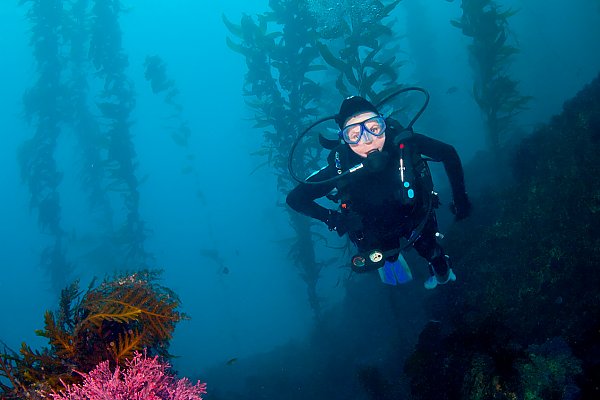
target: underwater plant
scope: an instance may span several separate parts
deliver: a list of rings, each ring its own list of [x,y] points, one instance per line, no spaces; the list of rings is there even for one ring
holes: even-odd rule
[[[71,251],[71,245],[77,242],[76,227],[68,235],[61,223],[60,185],[64,174],[71,171],[60,172],[55,159],[63,132],[72,132],[77,141],[77,155],[81,170],[82,189],[88,194],[90,214],[94,224],[102,224],[93,230],[98,237],[93,245],[86,243],[85,261],[99,263],[101,268],[113,267],[118,259],[125,270],[150,265],[154,258],[144,249],[144,241],[149,232],[139,214],[138,180],[135,174],[137,164],[135,150],[131,137],[129,116],[135,102],[134,93],[125,73],[127,58],[122,49],[118,17],[121,10],[120,2],[115,0],[22,0],[19,4],[28,6],[27,16],[31,24],[31,44],[37,66],[38,76],[36,82],[24,95],[24,113],[27,121],[35,127],[35,134],[23,143],[18,154],[22,178],[29,188],[31,209],[37,209],[39,229],[52,239],[41,252],[41,264],[50,276],[56,291],[65,285],[77,261]],[[125,215],[113,212],[111,204],[116,204],[117,196],[121,197]],[[96,86],[98,79],[102,81],[99,95],[89,89]]]
[[[398,59],[399,52],[394,37],[394,21],[386,22],[401,0],[386,1],[371,0],[369,1],[349,1],[339,2],[335,1],[311,2],[310,10],[317,20],[327,20],[325,24],[319,24],[317,30],[320,37],[317,46],[324,61],[338,73],[335,86],[341,96],[360,95],[376,103],[383,99],[393,90],[397,90],[399,70],[404,63]]]
[[[89,233],[82,232],[80,226],[74,227],[65,241],[68,255],[75,266],[85,264],[88,268],[93,266],[100,271],[106,271],[116,265],[119,255],[116,246],[111,241],[115,234],[113,223],[115,213],[111,205],[110,193],[106,190],[107,176],[104,163],[106,142],[101,124],[97,116],[97,110],[93,101],[94,92],[90,88],[97,82],[91,74],[92,68],[88,55],[91,29],[90,20],[90,0],[76,0],[65,3],[64,21],[61,30],[64,40],[67,66],[66,83],[68,87],[65,109],[69,110],[66,128],[71,130],[76,141],[76,149],[78,172],[82,190],[88,195],[89,213],[94,225]]]
[[[30,41],[34,53],[38,74],[36,82],[25,94],[23,98],[26,121],[35,126],[35,134],[21,145],[18,156],[22,180],[28,185],[30,196],[30,208],[37,210],[39,227],[43,233],[48,234],[53,242],[42,251],[41,263],[49,273],[53,286],[57,288],[63,287],[72,267],[66,259],[64,244],[62,240],[61,213],[59,186],[62,180],[62,173],[58,170],[55,157],[57,142],[61,132],[61,124],[65,118],[64,102],[67,89],[61,76],[65,67],[62,55],[63,38],[60,34],[60,28],[63,18],[63,0],[21,0],[20,5],[29,4],[27,16],[32,24]]]
[[[518,88],[518,82],[511,77],[509,71],[512,59],[518,52],[517,48],[507,43],[510,35],[508,19],[517,12],[510,9],[505,10],[496,2],[492,0],[463,0],[461,6],[463,13],[460,20],[451,20],[452,25],[462,30],[464,35],[472,38],[472,42],[469,46],[470,61],[475,74],[475,80],[473,86],[473,95],[475,100],[485,117],[489,145],[492,150],[498,150],[502,141],[513,123],[516,115],[525,109],[532,96],[520,95]]]
[[[115,230],[113,243],[118,250],[120,266],[126,270],[150,265],[155,259],[145,248],[145,240],[150,233],[139,213],[139,194],[138,187],[140,183],[136,175],[137,164],[135,147],[132,139],[130,115],[135,105],[135,94],[132,81],[127,77],[128,58],[122,47],[122,34],[118,19],[122,9],[120,0],[94,0],[91,12],[91,38],[89,48],[89,54],[97,76],[104,81],[103,88],[98,97],[97,105],[101,113],[105,129],[103,133],[105,144],[103,162],[108,182],[105,188],[120,195],[126,213],[119,227]]]
[[[66,103],[70,125],[78,141],[78,145],[81,150],[81,171],[82,189],[88,192],[91,210],[100,213],[102,220],[109,221],[113,218],[107,194],[104,189],[105,173],[102,162],[103,138],[99,122],[93,113],[89,99],[90,95],[90,80],[89,73],[90,65],[87,53],[90,38],[89,9],[90,0],[76,0],[65,3],[64,20],[61,28],[61,32],[64,38],[64,46],[68,52],[67,65],[69,74],[66,84],[68,88]]]
[[[315,33],[313,20],[302,2],[279,0],[270,2],[271,11],[257,16],[256,20],[247,15],[243,16],[239,26],[222,17],[227,29],[241,42],[237,43],[228,37],[227,44],[234,51],[244,56],[248,67],[243,90],[246,102],[255,112],[255,128],[263,128],[264,146],[254,154],[268,158],[262,165],[271,165],[277,176],[277,187],[282,194],[286,194],[292,188],[293,182],[287,171],[287,161],[291,144],[299,132],[299,127],[305,125],[308,119],[317,115],[316,101],[321,95],[320,85],[309,77],[310,73],[324,68],[317,62],[319,54],[315,44]],[[316,288],[322,266],[316,259],[311,229],[313,223],[290,213],[290,223],[296,234],[289,256],[299,268],[301,276],[307,286],[309,303],[318,322],[320,313],[320,303]],[[301,151],[310,158],[304,161],[315,168],[319,158],[320,148],[316,145],[305,144]]]
[[[168,118],[175,121],[175,126],[169,126],[168,128],[171,132],[171,137],[177,145],[189,150],[189,139],[191,135],[191,131],[189,127],[189,123],[182,118],[183,107],[178,100],[179,91],[175,84],[174,80],[168,78],[166,69],[166,65],[160,57],[156,56],[147,56],[144,63],[145,69],[145,79],[150,82],[152,90],[154,94],[164,93],[164,102],[172,108],[172,113]]]
[[[178,95],[178,91],[173,80],[167,77],[166,65],[162,59],[158,56],[154,55],[155,56],[147,56],[144,63],[145,71],[144,77],[150,82],[153,94],[156,94],[166,92],[165,101],[181,107],[179,103],[174,102],[173,98]]]
[[[183,107],[179,98],[179,90],[176,85],[174,80],[169,78],[167,72],[167,66],[160,56],[155,55],[151,56],[147,56],[144,63],[145,71],[144,75],[146,80],[150,83],[153,94],[162,95],[164,103],[168,106],[170,114],[166,119],[166,124],[165,129],[170,132],[170,137],[177,146],[186,152],[184,164],[181,169],[181,173],[187,175],[192,175],[198,199],[204,201],[204,196],[201,190],[200,174],[194,164],[195,156],[191,150],[189,141],[192,133],[188,120],[184,118]]]
[[[123,369],[118,364],[112,372],[108,361],[101,362],[97,367],[88,373],[82,373],[83,383],[70,385],[62,392],[52,393],[51,397],[55,400],[76,400],[99,399],[126,400],[202,400],[201,395],[206,393],[206,384],[198,382],[193,386],[186,377],[178,380],[169,370],[170,365],[159,360],[157,356],[150,358],[144,353],[136,352],[132,359],[126,361]]]
[[[5,349],[0,355],[0,376],[12,383],[12,387],[5,385],[0,386],[2,398],[15,398],[34,393],[47,393],[53,390],[60,390],[66,385],[81,382],[83,376],[79,373],[92,371],[101,361],[113,365],[124,365],[143,349],[153,355],[168,356],[167,349],[176,323],[188,317],[177,310],[180,303],[175,293],[155,282],[158,276],[157,272],[141,271],[136,273],[106,280],[96,287],[91,284],[86,291],[80,291],[78,282],[74,282],[62,291],[58,311],[45,313],[45,327],[35,333],[48,339],[49,347],[36,351],[23,342],[19,353]]]
[[[385,6],[379,1],[357,2],[343,2],[349,8],[364,5],[365,9],[357,11],[355,16],[362,15],[368,10],[369,23],[360,25],[356,19],[347,25],[349,31],[333,29],[323,23],[325,17],[330,14],[320,2],[270,1],[271,11],[252,17],[244,14],[239,24],[234,24],[224,16],[223,20],[229,31],[238,41],[227,38],[227,45],[234,51],[244,56],[248,68],[243,89],[246,102],[255,112],[255,128],[263,128],[264,146],[253,154],[267,158],[260,166],[269,165],[274,169],[277,176],[277,187],[284,196],[297,184],[289,175],[287,166],[291,145],[300,132],[301,128],[320,115],[320,105],[326,102],[325,93],[346,96],[351,90],[375,97],[374,90],[396,79],[398,74],[393,70],[399,66],[394,55],[390,55],[384,62],[378,60],[377,55],[386,45],[377,39],[391,32],[391,28],[381,23],[400,1],[395,1]],[[301,277],[307,285],[309,302],[318,322],[320,313],[320,301],[316,289],[321,270],[328,262],[317,262],[314,243],[321,241],[327,245],[327,239],[313,229],[316,223],[287,209],[295,236],[289,252],[290,257],[299,268]],[[320,168],[323,148],[316,142],[300,142],[296,153],[304,155],[292,161],[297,171],[314,171]],[[350,35],[345,41],[345,47],[340,51],[341,59],[337,58],[323,41],[341,37],[350,31]],[[328,87],[315,79],[329,71],[327,64],[331,65],[338,75],[337,83]],[[365,48],[370,49],[366,57],[360,57]]]

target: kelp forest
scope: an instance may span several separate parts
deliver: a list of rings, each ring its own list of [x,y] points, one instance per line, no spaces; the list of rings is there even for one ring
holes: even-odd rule
[[[238,25],[224,17],[224,21],[233,38],[227,38],[227,43],[232,50],[244,56],[248,67],[244,87],[244,95],[248,104],[256,113],[256,128],[264,129],[264,147],[256,153],[267,158],[266,164],[276,171],[278,191],[288,193],[295,183],[288,173],[289,146],[300,132],[299,127],[306,125],[315,118],[329,101],[354,93],[370,97],[377,101],[385,96],[385,88],[396,89],[400,62],[395,55],[386,54],[385,48],[391,46],[393,21],[386,21],[400,1],[395,1],[385,5],[380,2],[368,2],[346,3],[334,13],[325,13],[326,8],[334,6],[334,2],[316,2],[300,3],[289,1],[271,1],[272,10],[254,17],[244,16]],[[317,287],[321,270],[327,263],[316,259],[315,243],[328,244],[327,239],[311,229],[311,222],[290,210],[290,223],[295,233],[295,240],[290,249],[290,257],[298,267],[300,275],[307,286],[308,298],[317,322],[320,318],[321,309]],[[309,170],[318,169],[321,158],[321,148],[318,142],[311,144],[302,143],[298,151],[305,158],[297,160],[297,167]],[[316,82],[323,79],[330,81],[328,86]]]
[[[511,61],[519,51],[515,44],[511,44],[509,39],[511,34],[509,20],[517,11],[506,8],[496,2],[489,0],[463,0],[461,6],[463,13],[460,20],[451,20],[452,25],[460,29],[465,36],[471,38],[472,42],[469,46],[470,62],[474,72],[473,97],[484,115],[487,132],[487,142],[492,150],[498,151],[502,143],[506,141],[514,122],[516,115],[525,109],[532,96],[519,94],[518,83],[510,74]]]
[[[35,128],[35,135],[22,144],[19,159],[23,179],[28,185],[31,196],[31,208],[37,211],[40,229],[53,238],[41,258],[57,289],[66,285],[72,267],[65,256],[66,232],[61,227],[61,202],[57,188],[61,182],[61,172],[57,171],[55,157],[60,136],[69,133],[77,135],[82,159],[80,163],[81,188],[88,196],[90,214],[99,231],[104,233],[93,251],[104,254],[106,266],[120,265],[124,270],[152,265],[152,255],[145,250],[144,242],[148,232],[138,210],[139,199],[136,155],[130,132],[130,114],[135,104],[135,92],[126,72],[128,61],[121,45],[121,33],[118,21],[121,4],[113,1],[21,1],[23,7],[29,7],[28,16],[32,23],[31,40],[39,75],[38,82],[24,94],[25,116]],[[91,88],[98,89],[90,94]]]
[[[31,209],[37,213],[39,228],[48,238],[47,246],[41,255],[40,264],[49,277],[53,287],[61,293],[57,311],[46,311],[43,328],[35,333],[48,339],[48,347],[38,351],[24,343],[19,351],[4,347],[0,357],[0,395],[1,399],[50,398],[60,399],[123,398],[200,399],[206,385],[177,379],[166,361],[170,358],[168,347],[176,323],[187,317],[178,310],[180,300],[171,290],[157,283],[159,272],[156,268],[154,256],[146,249],[145,241],[150,232],[139,212],[140,194],[136,152],[131,133],[131,114],[136,104],[135,88],[128,74],[128,57],[123,48],[119,18],[124,6],[119,0],[22,0],[19,6],[27,8],[27,17],[32,25],[30,42],[36,62],[37,80],[23,95],[24,113],[35,134],[22,144],[18,156],[22,178],[29,188]],[[68,258],[69,233],[62,226],[62,207],[58,188],[63,178],[55,159],[64,135],[75,135],[78,148],[80,188],[87,197],[89,221],[99,235],[89,250],[101,272],[129,271],[82,289],[72,273],[76,266]],[[155,92],[169,91],[168,101],[177,113],[176,90],[172,81],[166,82],[159,58],[149,56],[147,77]],[[184,146],[187,133],[184,120],[179,119],[172,136]],[[153,382],[151,370],[162,371]]]
[[[595,269],[600,262],[600,172],[597,160],[600,144],[600,75],[565,99],[562,110],[546,122],[525,123],[524,115],[537,104],[536,96],[514,71],[524,51],[513,24],[522,10],[499,0],[438,1],[448,7],[451,2],[461,14],[444,21],[464,49],[468,90],[454,85],[441,91],[461,108],[459,96],[473,104],[477,121],[469,124],[486,147],[461,160],[473,212],[466,220],[455,220],[447,209],[453,206],[447,181],[434,179],[440,199],[438,217],[445,234],[438,233],[458,279],[433,290],[423,290],[427,268],[413,267],[414,282],[397,286],[382,285],[377,274],[354,273],[348,263],[355,250],[353,242],[286,206],[286,195],[299,184],[289,169],[304,178],[323,168],[342,135],[332,120],[344,99],[358,94],[376,105],[404,88],[416,87],[426,94],[425,108],[430,99],[426,81],[420,81],[406,36],[407,0],[268,0],[259,12],[234,14],[228,7],[218,13],[219,36],[194,35],[196,47],[183,49],[178,55],[192,65],[193,54],[200,53],[203,63],[229,68],[214,51],[202,54],[206,42],[216,41],[241,64],[238,93],[244,115],[231,114],[225,105],[217,116],[207,115],[202,101],[216,102],[220,93],[193,92],[160,50],[142,55],[143,65],[131,65],[131,54],[152,48],[152,40],[131,51],[122,18],[145,7],[144,2],[117,0],[18,0],[28,25],[28,42],[33,64],[32,78],[22,94],[22,116],[29,130],[20,136],[16,161],[42,243],[38,268],[58,303],[39,311],[40,326],[34,333],[46,344],[40,348],[23,340],[19,348],[0,337],[0,399],[100,399],[241,400],[245,399],[474,400],[580,400],[600,398],[600,276]],[[246,277],[260,266],[285,270],[258,279],[261,293],[270,291],[287,269],[304,295],[298,301],[307,311],[306,331],[254,353],[239,343],[260,335],[258,306],[228,282],[238,279],[245,285],[257,285]],[[165,278],[164,250],[151,241],[157,228],[150,213],[159,212],[178,230],[197,223],[193,218],[178,220],[168,207],[199,206],[209,239],[171,230],[165,235],[188,236],[198,260],[177,271],[193,294],[217,289],[225,293],[195,305],[202,315],[188,314],[181,296]],[[144,192],[147,176],[142,159],[144,140],[164,135],[175,151],[152,160],[161,168],[175,164],[191,194],[181,195],[170,187]],[[266,171],[275,199],[260,181],[259,200],[271,207],[261,222],[245,224],[240,215],[258,214],[242,185],[263,178]],[[379,111],[404,122],[411,119],[423,98],[406,94]],[[204,338],[227,339],[227,357],[208,368],[195,358],[193,370],[182,360],[218,345]],[[139,125],[140,92],[149,93],[162,119]],[[189,330],[211,331],[211,337],[195,333],[173,353],[177,325],[201,320]],[[60,164],[65,152],[76,154],[68,172],[76,176],[76,201],[64,194],[67,171]],[[213,204],[206,175],[224,180],[233,193],[221,193]],[[238,233],[261,248],[259,257],[244,257],[244,247],[235,241]],[[226,150],[249,145],[250,170]],[[294,305],[266,303],[303,322]],[[193,271],[218,267],[214,281],[205,282]],[[225,198],[237,196],[241,211],[218,208]],[[282,251],[287,264],[269,264],[273,246]],[[194,69],[193,79],[200,82],[222,79]],[[145,203],[145,193],[158,193],[156,211]],[[270,316],[264,324],[274,331],[286,322]],[[405,256],[411,267],[424,262],[407,250]],[[243,326],[233,309],[237,307],[252,323]],[[446,65],[428,65],[428,69],[447,76]],[[246,143],[227,130],[232,119]],[[207,327],[210,314],[221,325]],[[335,192],[322,200],[337,203]],[[320,129],[304,131],[321,120]],[[165,26],[158,18],[151,29]],[[79,232],[93,232],[84,241]],[[86,273],[99,276],[85,282]],[[234,179],[222,171],[232,168]],[[275,225],[279,214],[284,228]],[[335,302],[329,296],[341,293]]]

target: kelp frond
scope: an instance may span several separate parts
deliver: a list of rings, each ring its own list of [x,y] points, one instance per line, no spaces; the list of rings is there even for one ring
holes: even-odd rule
[[[124,333],[119,333],[118,337],[118,341],[110,343],[110,352],[114,360],[118,364],[122,364],[124,361],[133,357],[135,351],[141,350],[145,343],[145,339],[147,335],[132,330]]]
[[[181,320],[183,316],[175,310],[179,305],[178,301],[167,293],[158,293],[147,280],[131,277],[103,284],[99,288],[88,293],[82,305],[88,315],[81,323],[82,328],[91,324],[100,330],[105,321],[123,324],[136,323],[146,328],[146,334],[159,341],[170,339],[175,323]]]
[[[45,317],[45,329],[42,331],[35,331],[39,336],[43,336],[48,338],[53,349],[57,356],[61,358],[70,358],[76,355],[75,337],[65,331],[59,326],[56,324],[54,316],[52,312],[46,310]]]
[[[140,309],[124,302],[110,299],[103,299],[87,305],[95,309],[82,323],[83,328],[90,323],[101,329],[103,321],[110,321],[120,323],[128,323],[132,321],[137,321],[141,313]]]
[[[66,361],[60,358],[56,357],[52,350],[44,349],[41,351],[33,350],[23,342],[20,350],[21,358],[15,361],[17,370],[16,375],[19,381],[24,385],[45,388],[57,388],[62,386],[61,379],[68,384],[74,380],[71,377],[71,372]]]

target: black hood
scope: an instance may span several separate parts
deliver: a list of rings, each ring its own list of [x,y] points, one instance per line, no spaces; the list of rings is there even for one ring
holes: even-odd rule
[[[373,112],[379,115],[379,112],[375,106],[363,97],[357,96],[352,96],[347,98],[342,102],[339,113],[336,115],[335,120],[341,130],[343,128],[344,124],[348,119],[354,115],[364,112]]]

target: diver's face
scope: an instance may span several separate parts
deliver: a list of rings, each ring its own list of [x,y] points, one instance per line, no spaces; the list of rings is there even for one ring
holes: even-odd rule
[[[348,144],[352,151],[361,157],[366,158],[369,153],[382,150],[385,142],[385,133],[380,136],[374,136],[365,131],[360,139],[359,143],[353,144]],[[349,125],[362,123],[368,119],[379,115],[373,112],[365,112],[353,116],[346,121],[344,128],[349,126]]]

